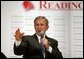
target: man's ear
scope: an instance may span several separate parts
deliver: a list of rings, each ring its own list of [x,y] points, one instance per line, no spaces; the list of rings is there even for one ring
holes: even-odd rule
[[[49,26],[50,25],[47,25],[47,29],[45,30],[48,30]]]

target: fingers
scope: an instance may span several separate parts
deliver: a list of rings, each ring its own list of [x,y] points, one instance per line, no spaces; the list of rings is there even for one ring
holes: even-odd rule
[[[47,49],[49,46],[49,44],[47,39],[42,39],[43,46],[44,45]]]
[[[44,44],[48,43],[48,40],[44,38],[40,41]]]
[[[24,33],[21,33],[19,28],[18,28],[15,33],[14,38],[15,36],[16,40],[21,40]]]
[[[46,41],[47,39],[46,38],[42,38],[41,41]]]
[[[21,38],[24,34],[23,32],[21,35]]]
[[[25,33],[20,34],[23,35]]]
[[[15,33],[16,35],[19,34],[20,34],[20,29],[18,28]]]

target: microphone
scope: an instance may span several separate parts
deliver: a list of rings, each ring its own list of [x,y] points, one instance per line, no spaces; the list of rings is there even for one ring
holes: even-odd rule
[[[42,31],[40,33],[41,38],[44,38],[45,33],[46,32]]]
[[[45,51],[45,47],[42,42],[40,43],[42,51],[44,52]],[[44,38],[45,32],[43,31],[40,32],[41,39]]]

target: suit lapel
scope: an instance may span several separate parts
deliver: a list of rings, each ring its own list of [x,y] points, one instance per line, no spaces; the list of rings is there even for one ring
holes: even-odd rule
[[[39,47],[40,49],[40,44],[39,44],[37,36],[35,34],[31,37],[31,41],[32,43],[31,44],[33,47],[38,49]]]
[[[35,33],[30,39],[31,45],[35,48],[39,49],[40,47],[40,45],[37,37]],[[51,42],[49,37],[45,36],[45,37],[49,42],[50,46],[51,44]]]

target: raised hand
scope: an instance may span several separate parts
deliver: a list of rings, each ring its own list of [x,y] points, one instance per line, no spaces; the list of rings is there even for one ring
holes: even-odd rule
[[[14,35],[16,40],[19,41],[23,40],[22,39],[22,37],[24,33],[21,33],[19,28],[15,31],[15,35]]]

